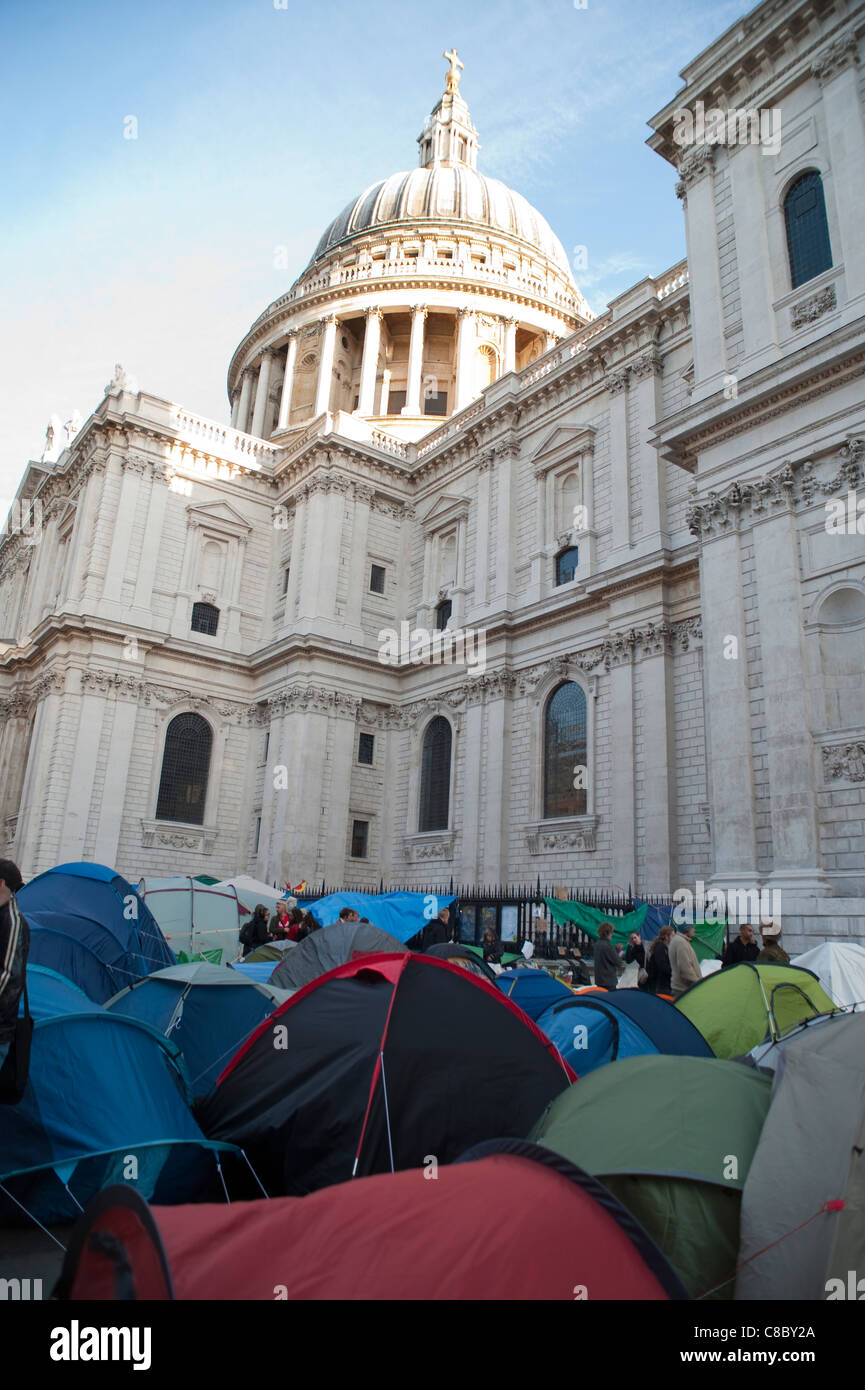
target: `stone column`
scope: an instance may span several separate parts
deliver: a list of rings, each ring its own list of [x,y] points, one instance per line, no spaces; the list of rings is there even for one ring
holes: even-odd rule
[[[378,308],[370,308],[366,314],[358,408],[356,412],[361,416],[372,416],[375,412],[375,388],[380,348],[382,313]]]
[[[81,694],[79,700],[79,721],[74,747],[66,752],[71,758],[69,790],[61,831],[58,855],[61,862],[78,862],[83,859],[103,721],[106,710],[106,696],[94,691],[84,672],[81,678]],[[122,802],[110,808],[118,827],[122,818],[123,807]],[[105,807],[104,792],[100,803]],[[114,863],[113,859],[99,862]]]
[[[15,846],[16,858],[30,878],[60,862],[57,852],[57,839],[63,816],[65,789],[68,783],[68,766],[63,748],[57,748],[58,726],[65,700],[63,678],[59,674],[50,678],[50,683],[37,709],[21,800]]]
[[[491,481],[493,457],[491,451],[486,451],[478,460],[476,468],[477,488],[474,589],[473,604],[475,609],[482,608],[486,605],[489,558],[489,528]]]
[[[492,805],[489,788],[482,789],[482,764],[486,756],[483,742],[484,708],[481,689],[470,686],[462,733],[471,754],[464,762],[464,770],[461,823],[462,823],[460,873],[465,882],[477,882],[480,875],[481,860],[479,834],[482,800],[490,813]],[[491,881],[495,881],[490,867],[483,857],[483,872]],[[496,826],[492,825],[490,839],[496,838]],[[493,763],[496,756],[493,751]]]
[[[277,427],[277,431],[281,431],[289,427],[292,395],[298,343],[298,336],[296,332],[291,332],[288,337],[285,368]]]
[[[260,366],[251,434],[262,438],[265,424],[265,416],[268,404],[268,397],[272,360],[272,352],[268,349],[263,352]]]
[[[339,321],[336,316],[331,315],[324,320],[324,328],[313,417],[318,417],[329,410],[337,329]]]
[[[628,658],[610,668],[610,745],[613,752],[610,791],[611,803],[612,881],[627,893],[628,885],[636,887],[636,850],[634,756],[634,687],[632,661]]]
[[[350,846],[348,841],[351,788],[351,769],[353,765],[356,730],[355,710],[348,706],[336,706],[330,718],[329,738],[331,761],[328,765],[331,773],[326,803],[328,810],[326,818],[323,873],[328,882],[343,882],[350,872],[347,862]],[[371,833],[368,848],[368,863],[374,863],[375,849]],[[370,817],[370,833],[375,825],[375,819]]]
[[[236,427],[240,408],[240,393],[236,391],[231,402],[231,413],[230,422],[232,427]]]
[[[374,500],[374,492],[372,488],[362,484],[355,484],[354,489],[348,602],[346,606],[346,626],[353,625],[358,628],[359,640],[363,641],[362,624],[362,608],[365,596],[365,583],[367,560],[367,543],[370,514]]]
[[[457,311],[458,315],[457,357],[456,372],[456,393],[455,412],[462,410],[472,400],[472,384],[470,380],[470,373],[475,345],[474,316],[471,310],[462,308]]]
[[[723,311],[712,171],[714,148],[697,146],[687,152],[680,165],[681,178],[676,190],[685,203],[687,254],[690,278],[690,294],[694,360],[694,400],[718,390],[727,364],[723,326]]]
[[[544,353],[545,353],[551,350],[557,345],[558,339],[555,335],[547,331],[544,335]]]
[[[660,650],[643,658],[639,668],[640,701],[643,741],[643,843],[639,854],[641,873],[639,887],[648,892],[661,893],[671,891],[679,885],[674,882],[674,833],[675,759],[672,651],[668,636],[662,633],[658,641]]]
[[[865,118],[859,93],[859,71],[856,65],[857,44],[851,35],[847,42],[830,48],[811,68],[822,85],[830,158],[834,174],[833,189],[842,246],[833,248],[833,261],[836,266],[843,260],[848,304],[865,294],[865,252],[863,248],[863,229],[865,225],[865,189],[861,175],[865,162]]]
[[[728,167],[731,186],[736,233],[736,266],[742,310],[744,357],[736,370],[741,374],[753,371],[774,358],[777,347],[774,311],[772,307],[770,265],[771,261],[767,233],[766,191],[763,178],[764,171],[770,173],[773,189],[775,180],[762,146],[749,144],[728,150]]]
[[[706,724],[708,784],[714,855],[713,887],[747,889],[758,885],[749,690],[739,535],[735,533],[703,537],[700,568],[704,666],[704,707]],[[728,638],[737,638],[738,655],[729,655],[734,649]]]
[[[513,500],[515,488],[514,480],[519,450],[518,444],[510,442],[496,447],[496,485],[497,489],[495,551],[496,560],[493,601],[498,608],[511,609],[514,603],[513,584]]]
[[[283,626],[286,631],[290,631],[294,624],[302,561],[306,527],[306,495],[300,494],[295,498],[291,546],[289,561],[289,577],[283,614]]]
[[[654,424],[663,417],[663,390],[662,365],[659,353],[653,348],[643,353],[632,366],[630,390],[636,394],[638,411],[638,438],[631,441],[637,455],[636,467],[641,481],[640,510],[642,521],[642,535],[639,543],[642,547],[655,549],[667,543],[666,526],[666,466],[657,450],[650,441],[650,431]]]
[[[168,482],[161,468],[157,465],[153,471],[151,489],[145,527],[148,543],[143,546],[136,579],[136,585],[133,603],[135,608],[147,612],[151,609],[153,588],[158,560],[160,556],[164,522],[168,498]]]
[[[127,793],[127,786],[138,710],[137,697],[118,694],[114,705],[108,758],[100,803],[100,812],[94,847],[94,859],[98,862],[110,865],[117,863],[119,841]],[[144,819],[153,819],[156,809],[155,804],[142,807]]]
[[[809,896],[827,896],[826,877],[821,869],[812,730],[814,726],[807,678],[808,663],[801,609],[801,579],[798,556],[798,537],[793,513],[785,511],[755,525],[753,534],[759,614],[761,654],[773,848],[773,867],[768,886]]]
[[[321,875],[318,846],[321,826],[326,819],[318,812],[325,803],[323,793],[323,773],[327,763],[328,714],[305,702],[305,708],[292,717],[292,725],[294,757],[289,768],[289,791],[275,794],[289,800],[285,840],[282,846],[282,873],[297,872],[313,880]],[[304,797],[297,794],[299,787],[305,789]]]
[[[516,370],[516,338],[517,322],[515,318],[505,318],[504,323],[504,355],[503,372],[508,373]]]
[[[245,369],[242,374],[242,383],[236,426],[239,431],[246,432],[249,424],[249,409],[252,381],[250,369]]]
[[[407,381],[407,399],[402,411],[403,415],[418,416],[422,414],[421,399],[424,341],[424,326],[427,310],[424,306],[413,306],[411,312],[411,329]]]
[[[630,548],[630,498],[627,421],[627,389],[629,374],[628,369],[611,371],[607,376],[605,384],[610,395],[609,455],[610,459],[612,506],[612,551]]]
[[[126,578],[134,529],[141,524],[140,493],[147,466],[142,460],[126,456],[121,462],[123,472],[119,499],[113,520],[111,548],[103,585],[102,604],[110,615],[123,617],[128,610],[122,601],[122,588]]]
[[[486,782],[484,790],[487,809],[483,850],[483,873],[492,882],[501,882],[507,875],[508,818],[511,802],[510,790],[511,780],[511,702],[504,693],[486,701],[486,749],[487,757]]]

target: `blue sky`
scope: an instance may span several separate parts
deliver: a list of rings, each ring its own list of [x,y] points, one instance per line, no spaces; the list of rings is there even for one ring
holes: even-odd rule
[[[679,69],[752,6],[742,0],[668,0],[660,7],[641,0],[530,0],[374,0],[362,5],[342,0],[149,0],[142,4],[7,0],[0,14],[0,119],[7,137],[0,152],[2,328],[0,336],[0,496],[11,497],[28,458],[40,456],[49,415],[91,414],[118,360],[144,389],[216,419],[226,419],[225,377],[230,354],[250,324],[301,272],[324,226],[366,185],[417,162],[416,136],[444,87],[443,49],[456,46],[465,64],[461,87],[481,139],[479,168],[520,190],[547,218],[568,252],[585,245],[589,263],[576,277],[594,310],[650,272],[660,273],[684,255],[684,228],[672,170],[646,147],[647,120],[680,90]],[[137,119],[138,139],[123,138],[129,116]]]

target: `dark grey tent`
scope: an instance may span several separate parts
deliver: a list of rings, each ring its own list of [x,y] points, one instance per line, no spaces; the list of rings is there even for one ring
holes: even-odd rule
[[[299,989],[333,969],[353,959],[356,954],[365,953],[409,954],[408,948],[396,938],[369,923],[340,921],[314,932],[299,943],[278,965],[268,981],[271,985],[281,989]]]
[[[825,1300],[829,1297],[860,1297],[848,1291],[849,1271],[865,1277],[865,1067],[865,1013],[840,1014],[808,1025],[780,1040],[772,1050],[775,1075],[771,1106],[746,1180],[741,1203],[739,1270],[734,1297],[744,1300]],[[826,1204],[841,1202],[842,1208],[827,1208]]]

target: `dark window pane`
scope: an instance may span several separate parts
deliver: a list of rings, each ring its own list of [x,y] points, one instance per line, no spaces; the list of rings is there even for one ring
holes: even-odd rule
[[[367,858],[368,834],[368,822],[357,820],[353,820],[352,838],[351,857],[358,858]]]
[[[371,592],[379,594],[384,594],[385,590],[385,568],[379,565],[373,564],[371,568],[369,588]]]
[[[269,753],[270,731],[266,731],[264,739],[264,747],[262,761],[266,763]]]
[[[155,819],[176,821],[203,825],[212,741],[212,731],[206,720],[193,712],[177,715],[169,724],[166,734],[161,775]]]
[[[359,736],[358,762],[364,764],[372,765],[374,752],[374,735],[362,732]]]
[[[587,807],[587,790],[574,788],[575,768],[587,766],[587,722],[586,697],[581,687],[574,683],[568,683],[559,687],[550,698],[546,709],[544,737],[544,818],[585,814]]]
[[[556,559],[556,586],[569,582],[574,579],[579,560],[579,547],[571,547],[560,553]]]
[[[256,826],[253,852],[257,853],[259,849],[261,825],[261,817],[259,816],[256,821]]]
[[[208,603],[198,602],[193,604],[191,626],[191,630],[208,635],[216,635],[219,617],[219,609]]]
[[[440,390],[437,393],[426,396],[424,403],[424,414],[434,416],[443,416],[447,415],[448,392]]]
[[[788,192],[784,202],[784,209],[792,288],[796,288],[832,266],[831,246],[821,176],[815,171],[810,171],[796,180]]]
[[[286,567],[283,573],[283,583],[282,590],[283,594],[286,594],[288,589],[290,572],[290,568]]]
[[[387,413],[391,415],[400,414],[406,403],[407,395],[406,390],[390,390],[388,396]]]
[[[436,623],[436,629],[443,632],[446,628],[452,614],[452,601],[445,600],[438,604],[435,611]]]
[[[421,776],[419,831],[423,832],[447,829],[449,812],[449,790],[452,734],[450,724],[441,716],[434,719],[427,728],[423,742]]]

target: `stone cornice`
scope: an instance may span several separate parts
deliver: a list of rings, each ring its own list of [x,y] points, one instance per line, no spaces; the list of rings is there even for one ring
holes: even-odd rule
[[[820,82],[821,86],[825,85],[846,68],[859,65],[858,46],[854,32],[848,32],[837,37],[823,50],[818,55],[811,65],[810,72]]]
[[[856,490],[865,477],[865,440],[851,437],[838,450],[837,460],[829,465],[838,469],[831,478],[820,479],[813,460],[785,461],[780,467],[746,483],[734,482],[722,492],[710,491],[704,501],[692,500],[687,508],[686,521],[691,533],[701,538],[730,531],[774,510],[795,508],[798,504],[811,505],[817,495],[831,496],[841,490]]]

